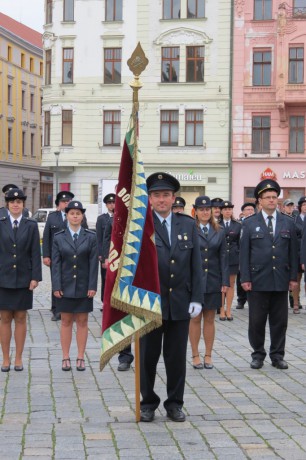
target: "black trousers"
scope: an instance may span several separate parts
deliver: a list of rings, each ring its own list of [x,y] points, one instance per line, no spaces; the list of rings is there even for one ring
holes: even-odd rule
[[[142,396],[141,409],[148,408],[154,410],[160,405],[160,397],[155,393],[154,388],[157,367],[162,347],[167,379],[167,399],[164,403],[165,410],[175,407],[182,407],[184,402],[183,400],[186,374],[186,357],[189,327],[189,320],[175,321],[171,320],[164,321],[162,326],[146,335],[140,340],[140,386]]]
[[[237,300],[238,304],[245,304],[247,300],[247,295],[246,291],[242,288],[240,278],[240,270],[237,274],[236,280],[237,294]]]
[[[101,265],[101,301],[103,304],[104,292],[105,288],[106,276],[107,271],[106,269],[102,267],[102,263]]]
[[[52,284],[52,273],[51,266],[49,267],[50,269],[51,285],[51,310],[54,314],[56,311],[56,298],[53,293]]]
[[[285,347],[286,333],[288,321],[288,291],[266,291],[262,292],[256,291],[251,291],[247,293],[249,308],[249,342],[253,349],[252,358],[255,359],[264,360],[266,356],[266,352],[264,347],[266,323],[268,318],[270,330],[270,336],[271,342],[269,355],[272,361],[283,359],[285,352]]]

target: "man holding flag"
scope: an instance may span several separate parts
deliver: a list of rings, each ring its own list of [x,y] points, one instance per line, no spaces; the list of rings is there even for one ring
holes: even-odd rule
[[[140,419],[144,422],[150,422],[154,419],[155,411],[159,405],[160,398],[154,391],[154,386],[156,375],[156,370],[163,342],[163,353],[167,377],[167,400],[163,403],[168,416],[172,421],[179,422],[185,421],[185,416],[182,410],[186,371],[186,357],[189,327],[189,320],[199,314],[202,309],[203,296],[201,284],[201,259],[197,232],[194,219],[188,215],[170,212],[175,199],[174,193],[179,190],[180,185],[176,178],[166,173],[159,172],[151,175],[147,178],[147,185],[150,204],[153,210],[153,219],[155,230],[155,241],[157,252],[159,277],[161,293],[162,326],[150,332],[141,339],[140,353],[141,357],[141,381],[140,385],[142,397]]]

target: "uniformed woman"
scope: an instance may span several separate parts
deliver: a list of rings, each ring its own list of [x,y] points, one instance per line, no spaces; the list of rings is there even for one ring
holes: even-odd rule
[[[233,211],[234,205],[229,201],[224,201],[221,205],[221,209],[222,217],[220,225],[224,227],[225,231],[227,247],[227,251],[229,255],[230,286],[223,299],[219,320],[223,321],[227,320],[232,321],[231,309],[234,295],[235,282],[239,268],[239,244],[241,228],[241,224],[233,218]],[[226,312],[225,309],[225,299],[226,301]]]
[[[222,293],[226,293],[229,282],[228,255],[226,248],[226,243],[224,230],[216,221],[212,213],[211,201],[209,197],[205,196],[201,196],[196,198],[194,206],[199,238],[202,263],[202,286],[204,298],[203,310],[198,316],[190,320],[189,336],[192,349],[193,368],[198,369],[212,369],[213,367],[211,356],[212,352],[215,334],[215,312],[220,307],[222,300]],[[202,316],[204,321],[203,328],[203,332],[205,347],[204,366],[202,363],[199,354],[199,343],[201,335],[201,324]]]
[[[88,313],[93,310],[93,298],[97,291],[98,259],[97,243],[95,233],[82,227],[81,224],[85,210],[80,201],[71,201],[65,209],[67,220],[67,228],[55,234],[52,249],[52,287],[56,301],[56,311],[61,313],[61,343],[63,355],[62,364],[62,371],[71,371],[70,351],[73,322],[76,321],[76,337],[78,352],[76,363],[76,368],[79,372],[85,370],[84,354],[88,335]]]
[[[22,216],[26,197],[21,189],[12,189],[7,192],[5,197],[8,213],[0,219],[0,300],[1,322],[1,344],[3,356],[2,372],[8,372],[10,368],[10,344],[12,333],[12,321],[16,322],[14,335],[16,352],[14,367],[15,371],[23,371],[22,357],[27,329],[27,310],[32,309],[33,303],[33,291],[37,286],[42,277],[39,233],[37,223],[34,219]]]

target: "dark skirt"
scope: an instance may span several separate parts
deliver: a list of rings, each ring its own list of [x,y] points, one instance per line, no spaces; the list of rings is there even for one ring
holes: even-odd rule
[[[15,289],[5,288],[0,287],[0,310],[17,311],[25,311],[33,308],[33,292],[27,288],[19,288]]]
[[[87,298],[89,297],[81,298],[67,298],[64,297],[60,298],[56,298],[56,312],[59,313],[73,313],[71,314],[80,313],[88,313],[93,311],[93,298]]]
[[[234,275],[235,274],[236,276],[239,270],[239,265],[229,265],[229,273],[230,275]]]
[[[204,293],[204,301],[203,310],[207,309],[208,310],[216,310],[222,307],[222,293],[220,292],[215,292],[213,293]]]

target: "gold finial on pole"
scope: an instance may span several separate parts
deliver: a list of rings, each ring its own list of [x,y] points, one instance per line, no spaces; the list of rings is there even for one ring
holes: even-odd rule
[[[139,41],[130,58],[128,59],[127,63],[130,69],[134,76],[134,80],[129,84],[133,91],[133,112],[138,112],[139,109],[138,94],[139,89],[142,87],[142,83],[139,78],[141,74],[147,66],[149,61],[146,57]]]

